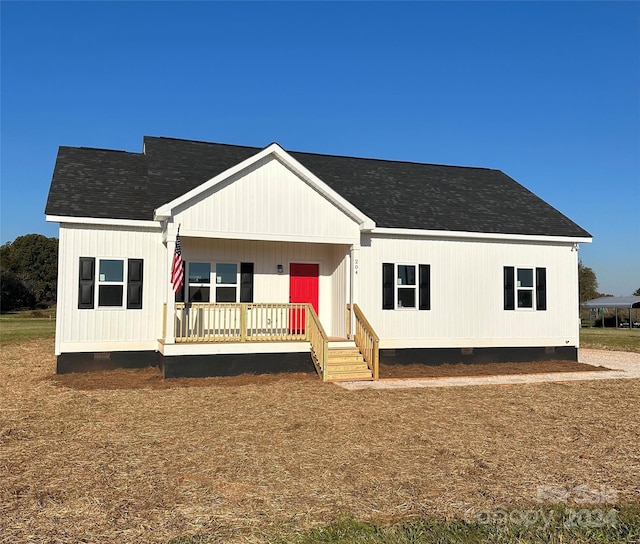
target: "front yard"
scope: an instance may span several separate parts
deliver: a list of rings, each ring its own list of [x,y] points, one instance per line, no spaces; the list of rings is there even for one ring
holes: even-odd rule
[[[199,535],[182,542],[245,542],[290,541],[302,532],[347,518],[384,525],[414,519],[464,520],[484,512],[494,513],[506,508],[533,511],[558,500],[579,501],[587,492],[594,504],[579,503],[576,507],[607,509],[626,504],[637,514],[640,503],[640,418],[640,380],[430,389],[377,390],[350,392],[307,375],[161,381],[152,370],[56,376],[52,338],[7,342],[0,355],[0,542],[132,542],[165,543],[182,536]],[[366,525],[360,542],[384,542],[365,538]]]

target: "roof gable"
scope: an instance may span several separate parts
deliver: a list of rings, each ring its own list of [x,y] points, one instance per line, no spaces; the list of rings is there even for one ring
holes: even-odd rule
[[[310,171],[293,158],[277,144],[274,143],[252,156],[224,171],[175,199],[159,207],[155,212],[156,218],[167,218],[171,216],[174,209],[184,206],[211,190],[225,183],[236,175],[264,162],[268,157],[276,160],[293,173],[300,181],[305,183],[311,188],[351,218],[367,228],[374,228],[374,223],[335,191],[323,182]]]
[[[346,212],[332,199],[304,180],[275,154],[265,151],[258,154],[257,160],[248,159],[240,165],[203,184],[190,192],[158,210],[159,217],[170,218],[174,225],[180,225],[181,232],[186,236],[284,241],[317,242],[352,244],[359,243],[361,218]]]

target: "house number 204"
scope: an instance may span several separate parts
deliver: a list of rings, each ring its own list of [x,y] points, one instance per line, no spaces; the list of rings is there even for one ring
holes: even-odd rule
[[[354,274],[358,274],[359,263],[358,259],[354,259]]]

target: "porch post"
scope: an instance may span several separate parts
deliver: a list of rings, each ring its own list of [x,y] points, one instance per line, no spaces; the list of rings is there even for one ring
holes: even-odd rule
[[[167,254],[166,277],[166,318],[165,329],[166,333],[164,338],[166,344],[175,344],[175,296],[171,280],[173,261],[176,239],[175,234],[167,236]]]
[[[354,304],[358,303],[359,271],[359,256],[360,246],[355,244],[351,246],[350,253],[350,269],[351,273],[350,290],[350,328],[349,335],[352,340],[355,336],[355,327]]]

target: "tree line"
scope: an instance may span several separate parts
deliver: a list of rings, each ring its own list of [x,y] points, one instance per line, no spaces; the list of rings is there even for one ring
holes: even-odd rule
[[[5,244],[0,247],[0,311],[5,312],[20,309],[48,308],[56,303],[57,282],[58,238],[49,238],[40,234],[27,234]]]

